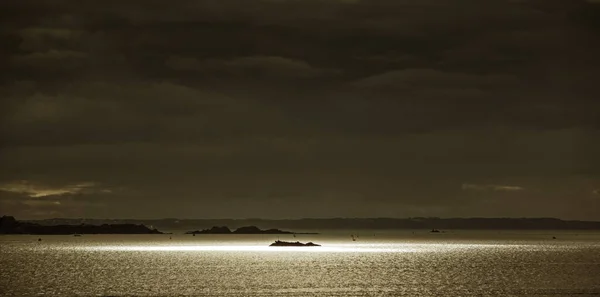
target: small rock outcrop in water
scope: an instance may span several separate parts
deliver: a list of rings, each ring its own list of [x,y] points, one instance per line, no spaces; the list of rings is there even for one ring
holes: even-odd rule
[[[310,242],[306,243],[302,243],[298,241],[294,242],[289,242],[277,240],[269,246],[274,246],[293,247],[304,247],[319,246],[321,245],[317,244]]]
[[[218,227],[220,226],[213,226],[212,228],[208,229],[201,230],[191,231],[186,232],[186,234],[298,234],[293,232],[288,231],[284,231],[277,229],[272,229],[262,230],[255,226],[249,226],[241,227],[235,230],[236,231],[231,231],[228,227],[224,226]]]
[[[161,234],[163,233],[155,229],[151,229],[143,225],[129,224],[113,224],[91,225],[86,224],[74,225],[62,225],[46,226],[33,223],[17,221],[14,217],[8,216],[4,216],[0,218],[0,234],[25,234],[48,235],[90,234]]]

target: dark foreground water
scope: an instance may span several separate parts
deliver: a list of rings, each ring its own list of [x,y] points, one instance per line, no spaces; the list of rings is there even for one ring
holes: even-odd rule
[[[588,232],[497,232],[454,231],[434,235],[424,231],[388,233],[361,231],[356,242],[350,240],[350,232],[327,233],[316,235],[281,236],[281,240],[315,241],[323,247],[267,247],[277,236],[270,235],[126,235],[42,236],[42,242],[36,241],[40,236],[0,236],[0,295],[5,296],[600,296],[600,234]]]

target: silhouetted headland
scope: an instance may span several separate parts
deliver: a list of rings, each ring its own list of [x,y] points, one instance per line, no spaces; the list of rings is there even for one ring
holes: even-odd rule
[[[271,246],[275,246],[292,247],[304,247],[319,246],[321,245],[317,244],[310,242],[306,243],[302,243],[298,241],[294,242],[287,242],[278,240],[273,243],[269,245]]]
[[[308,234],[306,233],[298,233],[289,231],[285,231],[277,229],[269,229],[263,230],[255,226],[247,226],[238,228],[234,231],[232,231],[226,226],[213,226],[212,228],[208,229],[201,230],[191,231],[186,232],[186,234]],[[315,234],[314,232],[309,234]]]
[[[34,223],[17,221],[13,216],[4,216],[0,218],[0,234],[25,234],[48,235],[66,235],[75,234],[79,235],[84,234],[162,234],[162,232],[147,227],[141,224],[112,224],[92,225],[88,224],[70,225],[42,225]]]

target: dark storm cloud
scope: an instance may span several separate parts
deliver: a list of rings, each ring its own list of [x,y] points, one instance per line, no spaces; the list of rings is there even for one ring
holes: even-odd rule
[[[147,1],[143,4],[119,1],[5,1],[0,4],[1,65],[5,65],[0,76],[2,151],[0,181],[5,186],[20,180],[32,186],[29,192],[1,191],[2,199],[12,212],[26,216],[65,215],[154,217],[159,216],[215,217],[394,216],[429,215],[452,216],[555,216],[600,219],[594,192],[600,187],[600,160],[594,152],[600,150],[600,103],[596,77],[599,63],[600,3],[580,0],[522,1],[371,0],[257,1]],[[91,191],[75,197],[70,193],[58,200],[32,199],[31,189],[61,191],[85,180],[111,192]]]
[[[176,57],[169,57],[166,62],[167,66],[176,70],[185,70],[205,72],[213,75],[220,73],[224,75],[238,77],[252,77],[262,79],[266,79],[291,78],[295,79],[310,78],[319,78],[334,75],[339,72],[331,69],[321,69],[315,68],[303,61],[301,61],[274,56],[258,56],[244,57],[228,60],[210,60],[200,61],[196,58]]]
[[[521,191],[525,189],[519,186],[503,185],[484,185],[468,184],[464,184],[460,187],[464,190],[486,191]]]

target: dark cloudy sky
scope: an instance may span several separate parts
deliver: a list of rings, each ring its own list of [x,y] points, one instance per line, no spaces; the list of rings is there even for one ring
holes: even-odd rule
[[[600,220],[600,0],[309,0],[39,1],[0,1],[0,94],[1,98],[0,157],[0,212],[23,218],[67,217],[180,218],[242,218],[464,216],[549,217]]]

